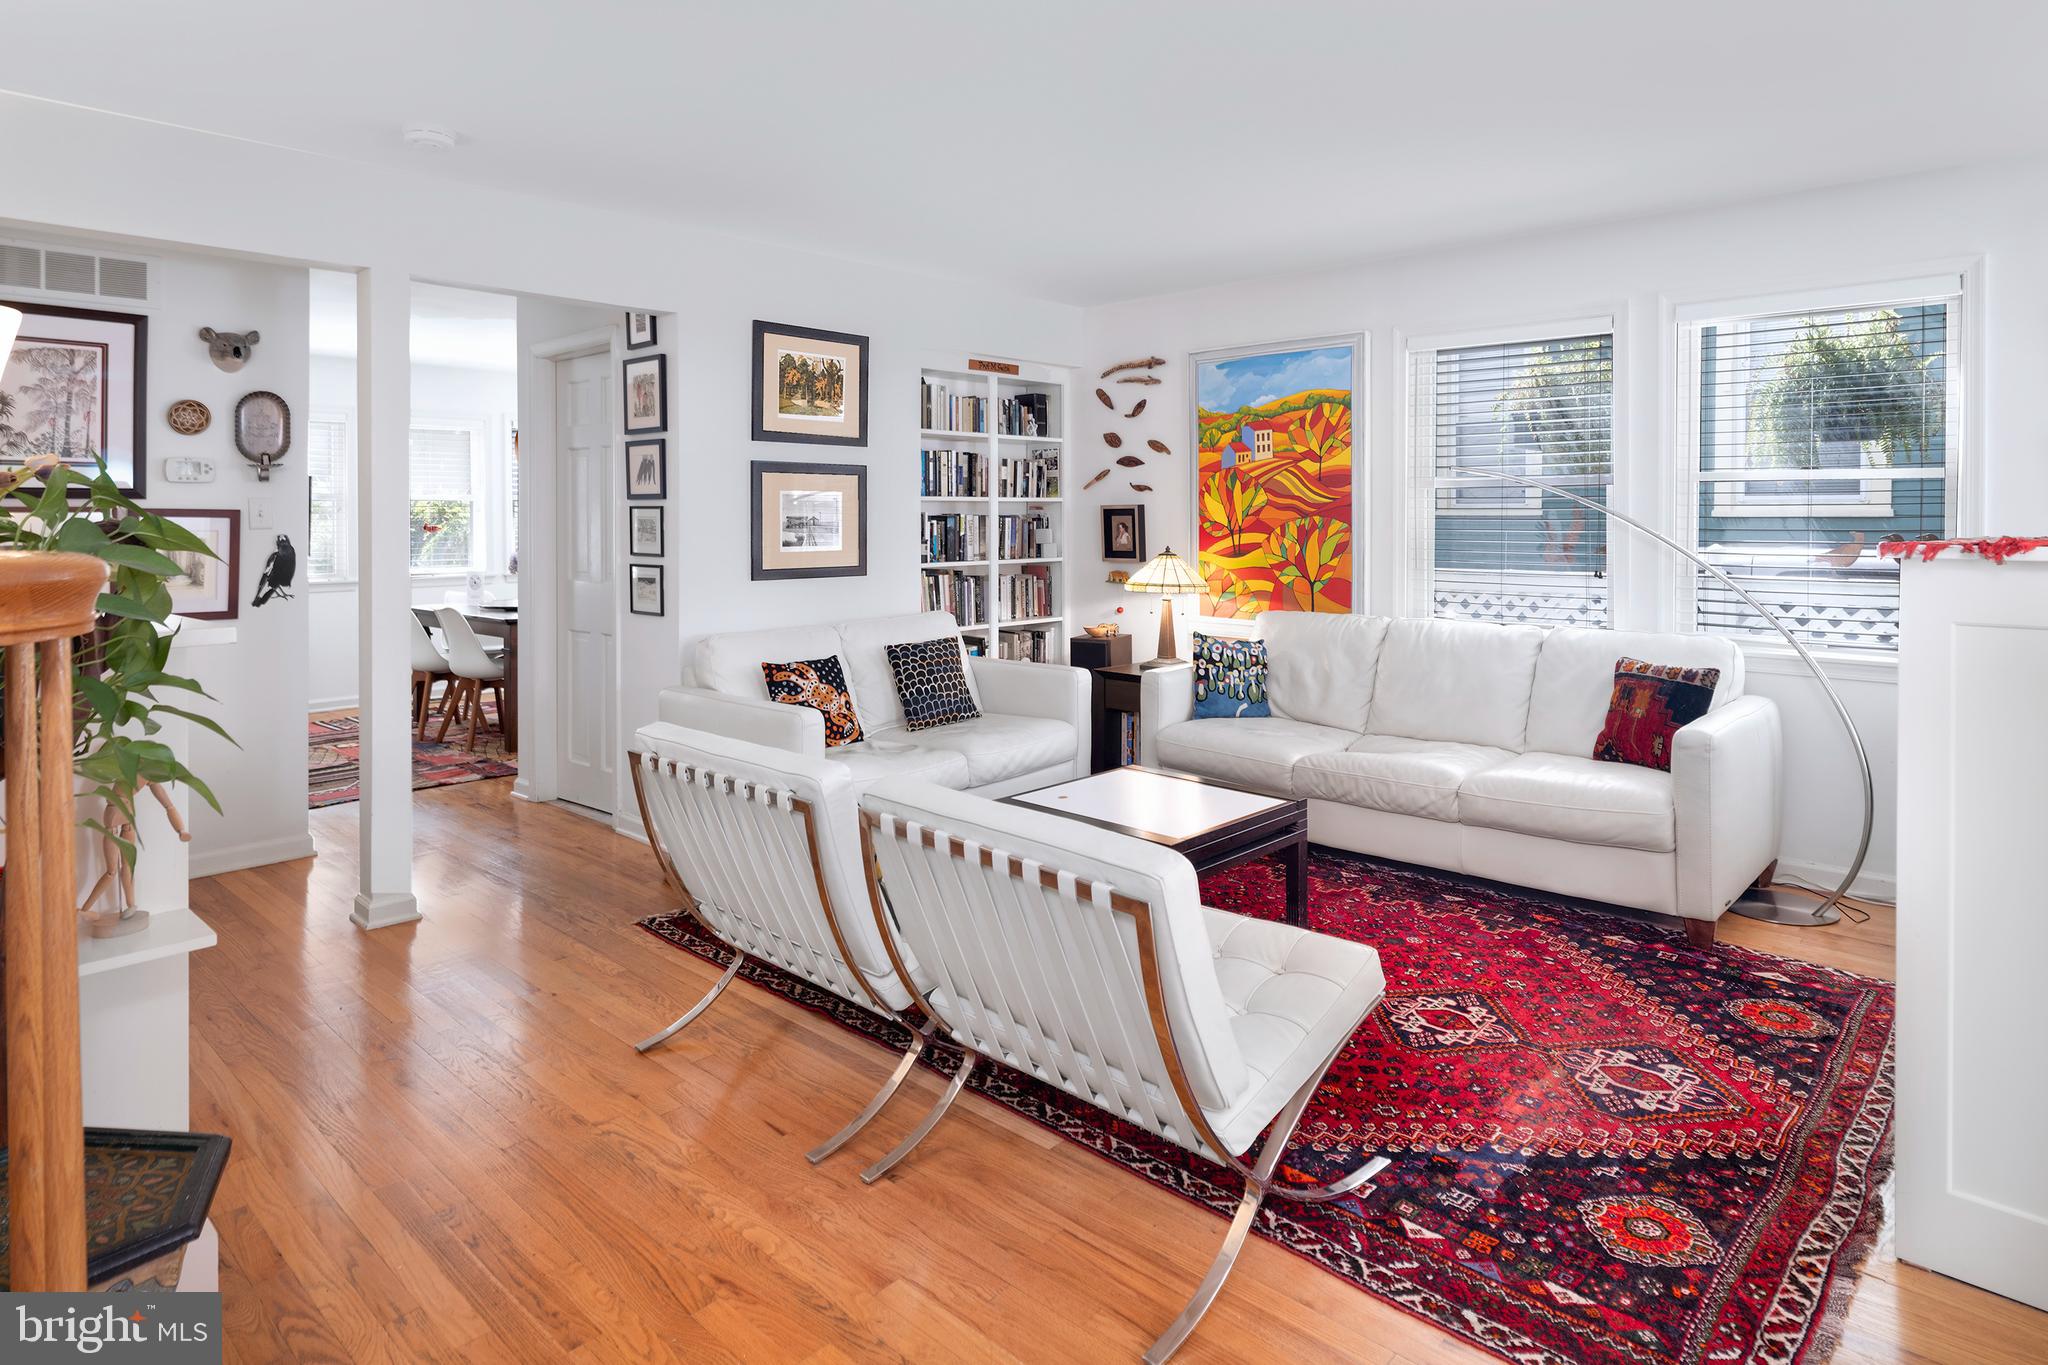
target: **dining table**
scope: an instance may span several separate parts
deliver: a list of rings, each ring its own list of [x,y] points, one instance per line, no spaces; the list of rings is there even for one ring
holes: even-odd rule
[[[519,692],[518,675],[518,609],[516,605],[487,605],[477,607],[455,606],[478,636],[503,639],[504,689],[504,706],[501,721],[505,750],[508,754],[517,753]],[[438,629],[437,606],[414,606],[414,614],[429,630]]]

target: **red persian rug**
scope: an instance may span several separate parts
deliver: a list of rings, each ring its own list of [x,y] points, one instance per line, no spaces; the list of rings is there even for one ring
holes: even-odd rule
[[[1308,1174],[1342,1173],[1364,1148],[1392,1156],[1392,1166],[1353,1198],[1327,1205],[1267,1204],[1256,1231],[1379,1298],[1517,1365],[1722,1365],[1733,1362],[1820,1362],[1832,1351],[1858,1266],[1874,1240],[1891,1153],[1893,988],[1883,982],[1734,946],[1690,949],[1675,925],[1318,849],[1311,860],[1313,928],[1377,946],[1389,984],[1385,999],[1333,1070],[1302,1126],[1291,1162]],[[1227,1216],[1239,1194],[1235,1177],[1032,1079],[983,1065],[972,1088],[1147,1179]],[[1284,895],[1278,866],[1259,862],[1203,879],[1208,904],[1278,918]],[[773,969],[748,964],[743,976],[901,1050],[901,1031]],[[665,940],[722,963],[726,952],[677,916],[643,922]],[[958,1055],[927,1062],[947,1073]]]
[[[308,728],[309,806],[315,809],[360,800],[360,720],[358,712],[350,711],[310,719]],[[517,775],[516,761],[504,752],[502,736],[496,731],[479,729],[476,751],[468,752],[462,746],[468,727],[450,724],[447,744],[413,740],[413,789],[417,790]],[[484,717],[496,726],[496,708],[486,701]],[[428,735],[438,733],[439,717],[430,720]]]

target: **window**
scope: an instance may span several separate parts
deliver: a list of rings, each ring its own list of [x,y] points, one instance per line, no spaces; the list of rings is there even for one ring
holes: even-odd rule
[[[1809,646],[1881,652],[1895,651],[1898,625],[1898,566],[1877,553],[1886,538],[1942,537],[1952,522],[1951,353],[1961,282],[1949,278],[1858,301],[1834,299],[1810,308],[1782,306],[1686,320],[1682,333],[1690,471],[1684,516],[1697,550],[1773,611]],[[1689,575],[1682,615],[1702,631],[1771,637],[1773,629],[1710,575]]]
[[[1605,505],[1612,479],[1614,346],[1611,325],[1603,319],[1547,337],[1418,345],[1410,349],[1412,470],[1410,542],[1417,596],[1412,609],[1434,616],[1491,621],[1605,625],[1609,615],[1606,517],[1565,497],[1490,477],[1481,471],[1494,470],[1539,480]]]
[[[474,425],[454,423],[426,423],[416,420],[411,427],[409,481],[411,520],[411,567],[414,573],[465,573],[479,566],[478,465],[481,431]]]
[[[310,487],[310,523],[307,576],[310,582],[345,581],[353,577],[353,547],[350,488],[353,474],[353,448],[346,414],[314,412],[309,419],[307,437],[307,464]]]

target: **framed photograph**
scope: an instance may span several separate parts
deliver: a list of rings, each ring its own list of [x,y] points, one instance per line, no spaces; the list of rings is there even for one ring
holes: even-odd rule
[[[863,336],[755,321],[753,325],[753,400],[752,435],[754,440],[866,446],[867,440],[869,339]]]
[[[866,466],[756,461],[752,463],[752,579],[765,580],[866,575],[867,567]]]
[[[665,616],[665,565],[631,564],[629,568],[629,609],[632,614],[651,616]]]
[[[628,435],[665,431],[667,425],[666,356],[662,354],[626,361],[623,367],[624,430]]]
[[[664,499],[666,495],[666,439],[626,441],[625,448],[627,499],[635,501]]]
[[[657,326],[655,316],[650,312],[636,312],[629,311],[626,315],[627,332],[626,345],[628,349],[643,349],[657,344]]]
[[[102,458],[120,491],[140,499],[146,492],[146,379],[148,319],[143,316],[1,299],[25,315],[0,379],[0,470],[60,463],[90,477]]]
[[[1145,532],[1145,508],[1140,505],[1106,506],[1101,509],[1103,546],[1103,559],[1110,561],[1141,563],[1147,559]]]
[[[665,507],[635,507],[629,509],[629,555],[641,557],[661,557],[665,555]]]
[[[217,559],[186,551],[167,552],[182,572],[168,583],[174,613],[192,620],[230,620],[238,617],[238,588],[240,568],[240,511],[235,509],[150,509],[154,513],[193,532],[213,550]]]

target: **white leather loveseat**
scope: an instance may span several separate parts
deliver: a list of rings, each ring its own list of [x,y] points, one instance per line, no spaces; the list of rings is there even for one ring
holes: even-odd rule
[[[981,717],[917,731],[908,730],[886,651],[887,645],[959,636],[956,620],[946,612],[930,612],[699,637],[686,651],[684,685],[662,691],[657,710],[661,721],[845,764],[857,794],[885,777],[908,777],[995,797],[1088,774],[1090,676],[1081,668],[968,656],[965,671]],[[823,716],[816,710],[769,700],[762,665],[837,656],[865,737],[858,743],[827,749]]]
[[[1142,761],[1306,801],[1312,842],[1683,918],[1693,942],[1712,942],[1714,921],[1776,860],[1779,840],[1781,739],[1777,709],[1768,699],[1744,695],[1744,655],[1724,637],[1281,612],[1259,618],[1269,663],[1269,718],[1192,719],[1192,668],[1152,669],[1142,683]],[[1721,670],[1710,711],[1676,733],[1671,771],[1593,760],[1620,658]]]

